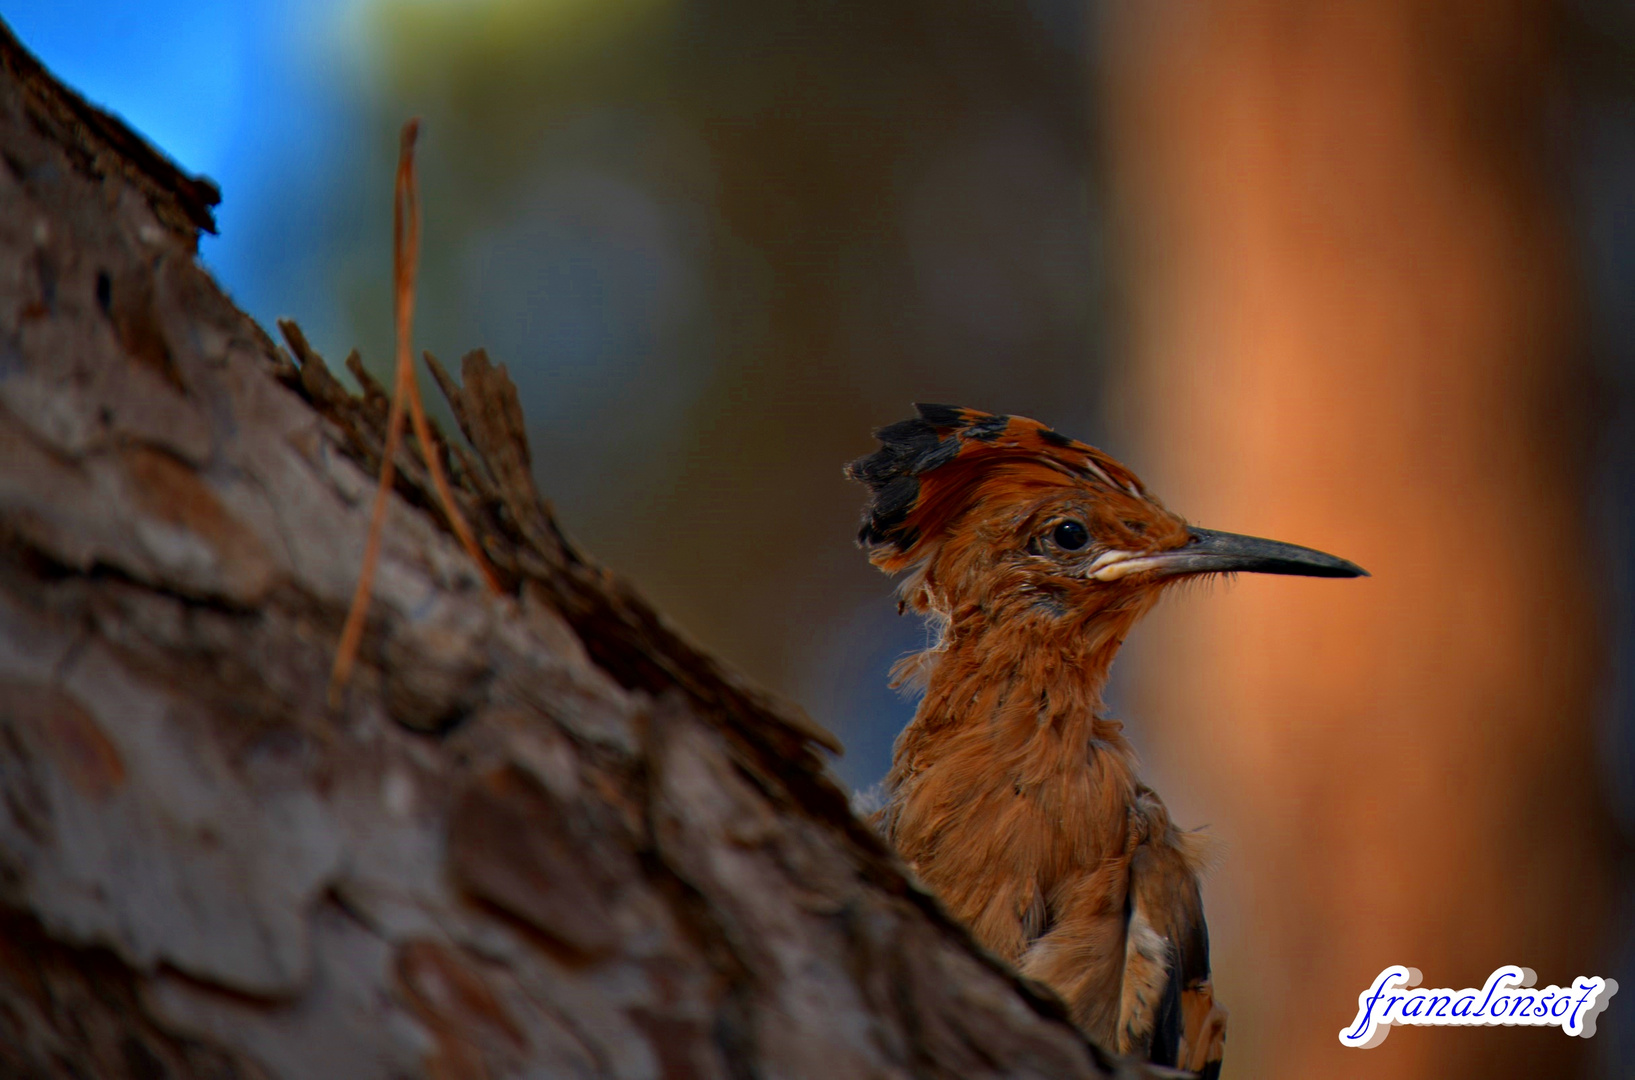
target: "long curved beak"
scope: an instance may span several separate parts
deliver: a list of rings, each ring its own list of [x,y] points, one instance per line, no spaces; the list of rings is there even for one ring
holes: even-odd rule
[[[1312,549],[1272,540],[1192,527],[1190,542],[1183,547],[1160,553],[1107,552],[1093,563],[1089,574],[1099,580],[1110,581],[1138,572],[1149,571],[1164,577],[1210,573],[1247,572],[1326,577],[1367,577],[1369,572],[1350,561]]]

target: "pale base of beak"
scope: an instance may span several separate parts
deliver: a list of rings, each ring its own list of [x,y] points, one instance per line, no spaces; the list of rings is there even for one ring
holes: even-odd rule
[[[1166,555],[1152,555],[1145,553],[1114,549],[1105,552],[1099,556],[1086,568],[1085,576],[1098,581],[1107,582],[1115,581],[1133,573],[1162,568],[1166,563]]]

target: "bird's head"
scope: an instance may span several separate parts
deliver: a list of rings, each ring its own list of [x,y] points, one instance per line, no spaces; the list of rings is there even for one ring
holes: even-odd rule
[[[1187,578],[1238,571],[1340,577],[1367,574],[1349,561],[1291,544],[1192,527],[1150,495],[1131,471],[1098,449],[1069,438],[1036,421],[942,405],[918,405],[919,416],[878,430],[879,450],[848,465],[847,475],[868,485],[871,494],[859,536],[873,563],[888,573],[908,572],[901,593],[905,605],[953,619],[965,611],[983,613],[988,619],[1040,621],[1045,626],[1118,612],[1139,616],[1166,585]]]

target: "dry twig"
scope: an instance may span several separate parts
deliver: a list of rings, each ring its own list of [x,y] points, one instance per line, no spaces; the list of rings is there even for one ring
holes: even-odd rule
[[[405,400],[433,484],[453,530],[478,567],[490,589],[498,596],[502,589],[497,576],[455,502],[433,441],[420,394],[412,356],[412,329],[420,235],[420,219],[414,152],[419,126],[418,118],[404,124],[394,185],[394,305],[396,349],[395,378],[378,484],[359,580],[337,650],[329,690],[329,705],[336,707],[348,681],[361,640],[378,559],[386,507],[395,468],[395,457],[402,438]]]

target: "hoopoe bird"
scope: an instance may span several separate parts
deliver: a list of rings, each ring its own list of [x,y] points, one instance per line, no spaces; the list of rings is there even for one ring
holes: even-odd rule
[[[1200,883],[1209,845],[1203,832],[1176,828],[1159,798],[1137,778],[1134,750],[1101,698],[1113,659],[1130,630],[1170,583],[1237,571],[1333,577],[1367,576],[1350,561],[1295,545],[1193,527],[1163,506],[1130,470],[1102,452],[1029,419],[940,405],[918,405],[919,416],[876,431],[881,448],[846,467],[871,492],[858,540],[883,572],[902,575],[899,606],[925,614],[934,626],[934,645],[899,665],[895,679],[924,688],[915,716],[897,740],[878,825],[921,879],[984,945],[1060,995],[1078,1026],[1105,1047],[1211,1077],[1218,1076],[1226,1029],[1226,1011],[1214,1001]]]

